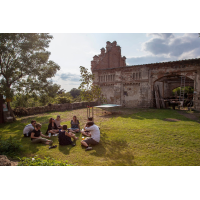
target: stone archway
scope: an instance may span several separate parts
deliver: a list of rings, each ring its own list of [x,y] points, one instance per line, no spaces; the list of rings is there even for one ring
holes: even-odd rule
[[[185,85],[186,88],[186,86],[190,86],[194,88],[195,88],[195,75],[189,77],[181,74],[169,74],[171,75],[163,76],[153,82],[153,90],[155,87],[155,86],[159,88],[160,95],[161,95],[163,99],[169,99],[174,98],[172,93],[173,89],[178,88],[176,87],[181,87],[181,79],[182,79],[182,83],[184,79],[184,84],[182,84],[182,86]],[[153,94],[153,105],[155,105],[155,98]],[[183,78],[181,78],[182,76]],[[154,92],[154,90],[152,91]]]

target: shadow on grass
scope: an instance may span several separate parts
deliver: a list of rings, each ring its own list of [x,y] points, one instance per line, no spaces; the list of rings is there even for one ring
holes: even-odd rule
[[[118,166],[135,166],[136,164],[134,160],[134,156],[133,151],[129,151],[129,145],[126,140],[115,140],[117,139],[110,141],[111,140],[106,140],[107,137],[105,133],[103,133],[99,144],[93,147],[94,151],[95,150],[97,151],[90,154],[99,157],[104,157],[104,160],[108,160],[109,161],[109,165]]]
[[[68,155],[69,154],[71,149],[74,148],[76,148],[76,146],[68,145],[58,145],[59,147],[59,152],[60,150],[63,154]],[[80,140],[80,137],[81,133],[77,133],[75,134],[77,138],[78,136]],[[73,144],[77,145],[76,144],[76,140],[74,140],[72,139]]]
[[[27,124],[31,123],[31,120],[36,120],[37,123],[46,124],[50,123],[49,122],[50,117],[49,116],[45,116],[47,113],[44,113],[44,116],[34,116],[30,116],[26,118],[21,120],[21,123],[27,123]]]
[[[60,150],[63,154],[68,155],[69,154],[71,149],[76,147],[77,146],[73,147],[72,145],[58,145],[59,149],[59,152]],[[75,143],[74,141],[73,143]]]
[[[34,154],[36,153],[39,151],[39,147],[42,145],[43,146],[45,145],[40,143],[36,144],[31,143],[31,141],[30,137],[23,137],[21,140],[21,141],[23,148],[24,152],[21,154],[24,155]]]
[[[119,117],[126,118],[130,118],[140,120],[152,119],[165,120],[166,118],[177,119],[183,121],[194,121],[196,120],[192,120],[180,114],[182,112],[182,113],[186,113],[186,111],[183,111],[168,109],[159,109],[151,108],[147,109],[129,108],[130,109],[124,108],[117,108],[112,110],[116,111],[114,112],[116,113],[121,112],[121,114],[113,114],[98,116],[100,118],[105,118],[109,119]],[[177,121],[172,121],[175,122]]]

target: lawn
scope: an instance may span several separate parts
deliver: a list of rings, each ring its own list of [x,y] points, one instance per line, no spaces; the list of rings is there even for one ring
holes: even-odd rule
[[[69,126],[73,115],[77,116],[81,124],[81,129],[86,121],[86,109],[82,109],[70,111],[46,113],[33,116],[29,116],[18,118],[16,122],[7,124],[0,125],[0,134],[4,139],[11,136],[21,141],[23,148],[20,157],[32,157],[36,156],[43,158],[48,156],[57,160],[63,161],[67,160],[69,164],[81,166],[189,166],[200,165],[200,136],[199,132],[200,126],[198,122],[191,120],[180,114],[175,110],[167,109],[120,109],[120,113],[113,115],[105,115],[99,116],[95,115],[95,122],[101,129],[101,140],[99,144],[93,147],[93,150],[87,151],[80,145],[81,137],[81,133],[76,135],[80,138],[76,142],[76,146],[59,146],[57,137],[50,137],[58,147],[54,149],[48,149],[48,146],[41,144],[31,144],[30,138],[24,138],[22,132],[25,125],[30,123],[31,119],[35,119],[42,124],[42,132],[45,133],[47,128],[49,117],[56,117],[57,114],[61,114],[62,124],[67,124]],[[173,122],[164,120],[168,118],[178,119]]]

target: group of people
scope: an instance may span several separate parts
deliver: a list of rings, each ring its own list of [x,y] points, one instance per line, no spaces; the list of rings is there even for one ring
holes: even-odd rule
[[[90,150],[93,148],[89,145],[95,145],[99,143],[100,141],[100,131],[99,127],[94,124],[93,119],[92,117],[89,117],[83,129],[81,131],[80,128],[79,121],[76,116],[73,116],[73,118],[71,121],[71,128],[67,128],[67,125],[61,125],[61,119],[59,114],[56,119],[52,118],[49,119],[49,123],[45,136],[40,130],[42,126],[42,125],[34,120],[31,121],[31,124],[26,125],[23,131],[24,137],[30,137],[32,143],[41,143],[49,145],[49,149],[58,147],[56,146],[58,145],[53,145],[53,141],[48,139],[52,136],[58,136],[59,145],[70,145],[75,146],[75,145],[71,139],[72,137],[74,141],[79,139],[76,137],[76,133],[77,133],[81,132],[83,136],[87,136],[86,138],[82,137],[84,139],[80,142],[82,146],[86,147],[85,151]]]

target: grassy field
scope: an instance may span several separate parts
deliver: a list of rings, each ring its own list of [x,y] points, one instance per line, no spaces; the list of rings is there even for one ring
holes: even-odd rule
[[[86,109],[72,110],[74,111],[56,112],[48,113],[32,116],[18,118],[16,122],[7,124],[0,125],[0,135],[6,138],[11,136],[21,141],[23,150],[19,157],[33,157],[37,155],[42,158],[48,156],[58,160],[64,161],[67,160],[69,164],[81,166],[135,166],[189,166],[200,165],[200,133],[199,135],[200,124],[181,115],[175,110],[165,109],[167,110],[149,109],[125,109],[120,109],[120,113],[113,115],[103,115],[99,116],[95,115],[95,122],[101,129],[101,140],[99,145],[93,147],[93,151],[87,151],[80,145],[81,137],[81,133],[76,135],[80,138],[76,142],[76,146],[58,146],[58,137],[50,137],[58,147],[54,149],[49,150],[47,145],[39,144],[31,144],[30,138],[24,138],[22,132],[25,125],[30,123],[31,119],[35,119],[42,124],[42,132],[45,133],[47,128],[49,117],[56,117],[57,114],[61,114],[62,124],[67,124],[69,126],[73,115],[77,116],[81,124],[81,129],[86,121]],[[178,119],[173,122],[164,120],[168,118]]]

